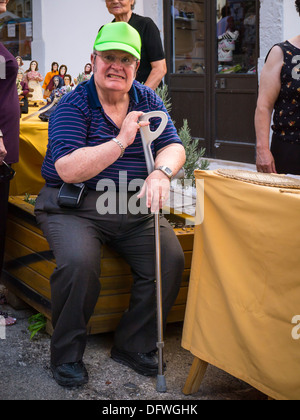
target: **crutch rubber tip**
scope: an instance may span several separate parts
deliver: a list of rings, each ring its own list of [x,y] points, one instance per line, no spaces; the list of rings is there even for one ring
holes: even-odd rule
[[[156,388],[157,392],[161,392],[162,393],[167,391],[165,376],[163,375],[157,375],[157,381]]]

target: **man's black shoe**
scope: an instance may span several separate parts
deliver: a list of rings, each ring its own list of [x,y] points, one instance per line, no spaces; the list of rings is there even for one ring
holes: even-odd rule
[[[116,347],[113,347],[111,351],[111,358],[117,362],[121,363],[131,368],[136,371],[136,372],[145,376],[153,376],[157,375],[158,371],[158,359],[156,353],[156,351],[152,351],[148,353],[144,353],[128,352],[124,350],[117,349]]]
[[[54,378],[59,385],[66,387],[73,387],[80,386],[88,382],[88,373],[82,361],[79,362],[67,363],[61,365],[55,366],[51,363],[51,369]]]

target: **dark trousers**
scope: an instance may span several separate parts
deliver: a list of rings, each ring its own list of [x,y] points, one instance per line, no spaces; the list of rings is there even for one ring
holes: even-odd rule
[[[274,134],[272,140],[271,147],[271,151],[273,155],[275,161],[275,165],[277,173],[282,174],[289,174],[300,175],[300,143],[289,143],[277,138]]]
[[[148,352],[156,348],[157,334],[156,316],[155,253],[154,220],[151,214],[142,215],[124,214],[112,214],[100,215],[96,210],[96,203],[99,193],[91,190],[80,209],[63,210],[56,205],[57,189],[44,187],[36,202],[36,216],[55,256],[57,266],[51,277],[52,320],[54,331],[51,341],[51,360],[54,365],[81,360],[86,346],[86,327],[95,307],[101,287],[99,280],[100,274],[101,246],[106,243],[124,257],[131,267],[134,282],[132,288],[129,308],[124,314],[115,333],[115,345],[124,350],[136,352]],[[163,314],[165,326],[167,316],[178,294],[184,267],[184,255],[179,242],[172,228],[163,216],[161,222],[161,252],[162,274]]]
[[[6,224],[7,214],[8,203],[9,191],[9,182],[10,181],[1,183],[0,181],[0,278],[3,264],[5,246]]]

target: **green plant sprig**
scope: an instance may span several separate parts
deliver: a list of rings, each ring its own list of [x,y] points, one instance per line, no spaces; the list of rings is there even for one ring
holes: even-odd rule
[[[30,336],[30,340],[40,331],[44,330],[46,326],[46,322],[47,322],[46,318],[43,314],[39,313],[33,315],[28,318],[28,324],[29,322],[28,330],[29,330],[31,334]]]

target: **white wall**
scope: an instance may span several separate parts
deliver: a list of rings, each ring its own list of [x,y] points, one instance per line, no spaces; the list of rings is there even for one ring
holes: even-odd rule
[[[299,34],[300,22],[300,18],[298,13],[296,10],[295,5],[295,1],[293,0],[284,0],[284,9],[283,30],[283,36],[284,40],[292,38]]]
[[[283,38],[283,14],[284,16],[283,7],[283,0],[260,0],[260,50],[258,64],[258,72],[259,74],[264,63],[265,58],[267,54],[270,49],[275,43],[282,42]],[[287,0],[290,2],[293,0]]]
[[[66,64],[68,68],[68,72],[74,78],[82,71],[86,63],[90,62],[90,56],[97,33],[99,28],[113,19],[113,16],[108,13],[104,0],[33,0],[33,22],[34,41],[32,44],[32,59],[38,60],[40,72],[44,76],[50,70],[52,61],[56,61],[60,64]],[[135,10],[136,13],[143,14],[143,2],[138,0]]]
[[[66,64],[68,68],[68,72],[73,78],[83,71],[84,65],[90,61],[90,55],[92,51],[93,44],[100,26],[111,21],[111,16],[107,11],[104,0],[40,0],[33,0],[33,21],[34,41],[32,47],[32,58],[38,60],[40,71],[43,76],[50,70],[52,61],[56,61],[60,64]],[[41,18],[41,25],[39,25],[39,18]]]
[[[260,73],[266,56],[271,47],[275,44],[291,38],[299,34],[300,20],[299,14],[297,13],[294,0],[260,0],[261,9],[260,10],[260,51],[258,65],[258,72]]]
[[[99,28],[104,24],[109,22],[113,19],[112,15],[108,13],[104,0],[33,0],[33,30],[32,59],[37,60],[39,64],[39,70],[43,77],[50,71],[52,62],[56,61],[60,64],[66,64],[68,68],[68,72],[74,78],[82,71],[86,63],[90,62],[90,55],[92,51],[93,44]],[[151,17],[158,25],[163,39],[163,0],[137,0],[135,7],[134,12],[138,14]],[[27,69],[29,62],[24,63],[24,69]]]

